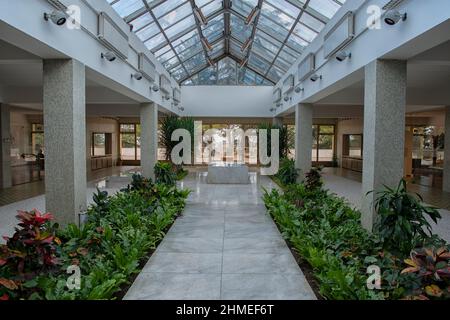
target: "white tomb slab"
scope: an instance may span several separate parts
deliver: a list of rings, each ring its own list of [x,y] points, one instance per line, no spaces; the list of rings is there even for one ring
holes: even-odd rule
[[[250,183],[248,166],[241,164],[218,162],[214,163],[210,163],[208,167],[207,184],[248,184]]]

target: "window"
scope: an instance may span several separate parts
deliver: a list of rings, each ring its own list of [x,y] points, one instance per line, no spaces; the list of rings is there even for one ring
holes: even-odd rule
[[[121,160],[128,161],[133,161],[140,160],[140,135],[141,129],[139,124],[120,124],[120,156]]]
[[[349,134],[347,135],[343,135],[343,156],[345,156],[357,158],[362,158],[363,142],[363,136],[360,134]]]
[[[33,123],[31,127],[32,127],[31,134],[31,144],[33,154],[37,154],[41,149],[43,153],[44,151],[44,128],[43,124],[41,124]]]
[[[92,136],[92,148],[91,155],[94,156],[104,156],[112,154],[112,134],[110,133],[93,133]]]
[[[312,160],[314,162],[332,162],[335,154],[335,134],[334,136],[335,129],[335,125],[313,125],[313,137]]]

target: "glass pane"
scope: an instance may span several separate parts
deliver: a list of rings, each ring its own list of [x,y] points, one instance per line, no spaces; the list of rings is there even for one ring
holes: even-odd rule
[[[160,30],[155,23],[153,23],[135,33],[137,34],[136,35],[144,42],[154,36],[160,32]]]
[[[174,36],[187,29],[195,25],[195,21],[193,15],[191,14],[190,16],[184,19],[167,29],[165,31],[166,34],[169,39],[173,38]]]
[[[157,35],[145,42],[145,44],[149,50],[151,50],[167,42],[163,34],[161,33],[157,34]]]
[[[292,27],[295,21],[295,19],[289,16],[285,13],[279,10],[274,7],[264,3],[262,7],[262,11],[261,14],[274,21],[277,28],[285,28],[287,33]],[[298,8],[297,12],[299,12]],[[294,15],[298,15],[298,13],[297,14]]]
[[[308,42],[312,42],[315,38],[317,35],[317,33],[304,25],[299,23],[295,26],[294,31],[295,34]]]
[[[201,7],[201,10],[202,12],[206,17],[219,10],[223,8],[222,3],[223,2],[219,1],[215,0],[217,1],[212,1],[208,4],[205,6]],[[200,8],[201,4],[197,0],[196,3]]]
[[[311,0],[309,3],[309,7],[313,9],[328,18],[331,19],[341,6],[339,4],[332,0]]]
[[[154,14],[157,18],[159,18],[165,15],[176,8],[180,5],[185,3],[187,1],[172,0],[168,0],[162,3],[157,6],[152,10]]]
[[[113,4],[112,6],[121,17],[126,17],[144,7],[144,3],[140,0],[122,0]]]
[[[320,128],[320,133],[322,134],[326,133],[333,134],[334,132],[334,126],[332,125],[321,125]]]
[[[249,65],[250,65],[255,69],[261,71],[261,73],[265,73],[268,69],[269,67],[269,63],[263,60],[259,57],[254,54],[251,54],[249,58]]]
[[[319,135],[319,139],[318,152],[319,156],[318,161],[322,161],[329,162],[333,160],[334,150],[334,135]]]
[[[120,132],[135,132],[135,128],[134,124],[121,124],[120,127]]]
[[[192,8],[190,3],[188,2],[175,10],[170,12],[164,16],[158,19],[159,22],[163,29],[165,29],[191,14],[192,14]]]
[[[203,34],[207,39],[210,43],[211,43],[218,39],[218,38],[223,36],[224,28],[224,19],[223,15],[219,15],[210,21],[206,27],[204,26],[202,30]]]
[[[105,156],[106,154],[106,137],[105,133],[94,133],[93,136],[92,147],[93,145],[92,151],[92,155],[95,156]]]
[[[253,8],[258,4],[258,0],[234,0],[233,2],[232,9],[238,12],[244,16],[247,17]]]
[[[140,31],[139,30],[153,22],[153,20],[150,14],[148,12],[135,19],[130,21],[130,24],[132,24],[134,28],[133,30],[136,32],[136,31]]]
[[[300,22],[306,25],[314,30],[319,33],[323,28],[324,28],[325,24],[319,20],[315,18],[306,12],[304,12],[301,17]]]
[[[136,144],[135,139],[135,134],[133,133],[131,134],[127,133],[123,133],[120,135],[121,145],[121,160],[136,160],[135,151]]]
[[[250,37],[252,29],[251,26],[249,26],[245,25],[244,21],[233,14],[232,14],[230,19],[231,31],[232,36],[237,39],[243,43]]]
[[[190,59],[185,62],[184,63],[185,66],[190,73],[200,68],[201,66],[206,64],[206,60],[203,52],[200,52],[200,53],[196,55]]]

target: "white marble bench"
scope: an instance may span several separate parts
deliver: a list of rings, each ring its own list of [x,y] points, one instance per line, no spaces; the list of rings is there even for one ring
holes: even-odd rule
[[[208,169],[207,182],[209,184],[247,184],[251,181],[249,179],[248,166],[241,164],[214,163],[213,163],[208,165]]]

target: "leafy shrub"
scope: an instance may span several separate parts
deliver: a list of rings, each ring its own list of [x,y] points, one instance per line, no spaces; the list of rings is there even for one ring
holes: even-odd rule
[[[412,251],[409,259],[405,259],[404,263],[408,266],[402,272],[402,274],[412,274],[416,277],[412,278],[419,281],[412,281],[408,283],[408,294],[407,299],[421,300],[436,299],[450,299],[450,253],[447,247],[442,247],[438,249],[434,248],[422,248]]]
[[[420,194],[411,194],[407,192],[406,181],[402,179],[395,190],[385,186],[385,190],[377,192],[377,197],[375,201],[375,209],[377,213],[377,220],[375,224],[374,230],[380,235],[383,242],[383,247],[389,251],[397,253],[402,256],[408,255],[411,250],[418,246],[422,246],[424,242],[432,235],[430,223],[426,220],[426,215],[430,217],[435,223],[441,217],[438,211],[433,207],[427,206],[423,204]]]
[[[154,169],[155,173],[155,179],[156,183],[159,183],[164,184],[170,186],[175,186],[177,178],[177,176],[173,169],[171,164],[169,163],[159,162],[155,165]]]
[[[280,181],[283,185],[288,185],[296,183],[298,176],[299,176],[298,169],[295,168],[295,161],[291,159],[285,158],[284,157],[281,161],[279,170],[276,176]]]

